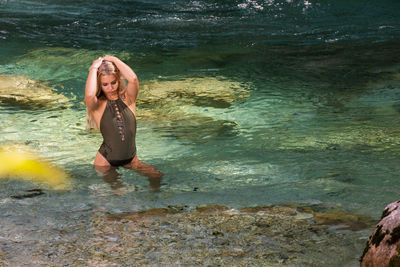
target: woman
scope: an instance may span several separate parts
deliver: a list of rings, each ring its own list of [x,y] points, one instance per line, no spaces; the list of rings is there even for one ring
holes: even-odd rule
[[[104,175],[104,179],[111,184],[115,188],[122,186],[117,180],[117,173],[115,168],[122,166],[134,170],[140,174],[147,176],[153,189],[158,188],[163,174],[155,168],[140,161],[137,156],[136,151],[135,137],[136,133],[136,101],[139,90],[139,83],[136,75],[132,69],[126,64],[116,57],[106,55],[105,57],[96,59],[90,67],[85,89],[85,102],[88,112],[88,118],[94,121],[94,125],[101,131],[103,138],[103,142],[95,157],[94,164],[95,168]]]

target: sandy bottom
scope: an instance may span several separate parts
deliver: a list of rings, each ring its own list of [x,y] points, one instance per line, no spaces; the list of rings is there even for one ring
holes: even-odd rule
[[[56,227],[26,236],[15,234],[3,235],[0,240],[0,265],[5,266],[163,266],[359,266],[359,260],[367,240],[376,222],[362,216],[340,212],[318,212],[309,207],[275,206],[247,208],[238,210],[222,206],[205,206],[192,209],[185,207],[173,207],[118,214],[108,214],[100,210],[87,212],[76,217],[75,222],[67,226]],[[18,225],[5,225],[5,220],[0,220],[2,232],[11,233]]]

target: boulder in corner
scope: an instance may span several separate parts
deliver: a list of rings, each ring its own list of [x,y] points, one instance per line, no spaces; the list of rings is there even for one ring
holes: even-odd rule
[[[360,260],[361,262],[361,267],[393,266],[391,267],[400,266],[400,200],[389,204],[382,213],[382,216],[374,231],[367,242],[364,252]]]

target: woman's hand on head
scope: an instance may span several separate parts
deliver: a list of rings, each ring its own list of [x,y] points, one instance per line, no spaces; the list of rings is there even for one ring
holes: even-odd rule
[[[90,68],[98,69],[102,63],[104,59],[105,58],[99,57],[98,59],[94,60],[91,67]]]
[[[116,58],[116,57],[109,55],[105,55],[103,58],[103,60],[110,61],[110,62],[114,62]]]

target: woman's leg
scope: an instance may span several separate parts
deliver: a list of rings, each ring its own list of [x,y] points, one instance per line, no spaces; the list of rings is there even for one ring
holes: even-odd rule
[[[113,190],[116,190],[121,188],[124,186],[121,181],[118,172],[117,172],[115,167],[109,166],[96,166],[97,165],[94,166],[96,170],[102,177],[105,182],[109,184]]]
[[[110,184],[111,188],[115,190],[123,187],[123,185],[120,179],[118,172],[116,171],[116,167],[112,167],[104,157],[98,152],[97,152],[94,163],[94,166],[97,172],[103,177],[104,181]]]
[[[96,166],[111,166],[105,157],[99,152],[98,151],[95,157],[94,164]]]
[[[159,191],[159,189],[163,175],[164,174],[154,167],[142,162],[138,159],[137,155],[136,154],[133,160],[132,160],[130,164],[123,166],[126,168],[132,169],[133,170],[139,174],[148,178],[151,187],[153,191]]]

